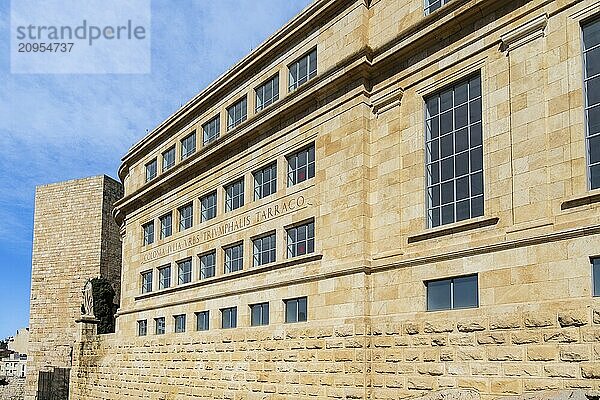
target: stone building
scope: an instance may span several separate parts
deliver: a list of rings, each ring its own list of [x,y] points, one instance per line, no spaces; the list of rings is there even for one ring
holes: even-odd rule
[[[26,374],[27,355],[16,352],[12,353],[7,357],[0,359],[0,377],[21,378],[25,378]]]
[[[119,171],[126,195],[116,203],[115,217],[122,226],[123,258],[120,307],[116,334],[84,337],[77,350],[71,375],[72,399],[397,399],[424,395],[432,391],[453,390],[486,398],[549,391],[600,388],[600,257],[599,104],[600,1],[584,0],[433,0],[318,0],[312,4],[131,148]]]
[[[29,332],[29,328],[23,328],[17,330],[16,334],[8,339],[8,350],[22,354],[27,354],[28,352]]]
[[[56,369],[68,370],[71,366],[73,348],[79,330],[75,321],[81,315],[82,289],[88,279],[103,276],[110,280],[117,291],[120,283],[121,246],[118,226],[112,217],[113,203],[123,195],[122,184],[106,176],[99,176],[36,187],[32,265],[32,278],[30,312],[30,331],[27,372],[26,399],[35,399],[38,388],[38,379],[41,372],[50,375]]]

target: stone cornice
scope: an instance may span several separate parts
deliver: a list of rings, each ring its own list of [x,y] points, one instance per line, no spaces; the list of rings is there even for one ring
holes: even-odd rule
[[[511,51],[532,41],[545,36],[545,31],[548,20],[548,14],[544,14],[512,30],[501,36],[502,46],[503,51],[508,54]]]

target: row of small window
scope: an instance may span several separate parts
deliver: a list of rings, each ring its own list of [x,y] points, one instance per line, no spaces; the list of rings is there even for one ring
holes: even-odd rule
[[[307,321],[307,297],[301,297],[292,299],[284,300],[285,312],[285,322],[290,323],[303,322]],[[249,306],[250,312],[250,326],[264,326],[269,325],[269,302],[254,304]],[[220,308],[221,323],[220,328],[225,329],[237,328],[237,307]],[[196,322],[196,331],[206,331],[210,329],[210,310],[195,312]],[[187,318],[186,314],[173,315],[173,333],[180,333],[185,332],[187,327]],[[166,321],[165,317],[159,317],[154,319],[154,334],[159,335],[166,333]],[[146,336],[148,333],[148,320],[137,320],[138,336]]]
[[[309,179],[315,177],[315,146],[311,145],[286,157],[287,161],[287,186],[290,187]],[[277,162],[273,162],[253,173],[254,187],[254,199],[258,200],[275,193],[277,189]],[[224,199],[224,209],[226,213],[244,206],[244,176],[223,187]],[[217,217],[217,192],[216,190],[200,198],[201,223]],[[177,208],[179,219],[179,232],[183,231],[193,226],[193,202]],[[159,218],[160,228],[160,240],[173,235],[173,213],[169,212]],[[155,233],[154,220],[142,225],[143,237],[143,244],[148,245],[155,242]]]
[[[287,251],[287,259],[313,253],[315,245],[314,221],[294,226],[286,229]],[[271,232],[267,234],[253,239],[253,266],[259,266],[271,263],[276,261],[276,232]],[[223,273],[226,274],[242,270],[244,263],[243,241],[223,248]],[[199,280],[214,277],[216,273],[216,249],[199,256],[200,261]],[[179,285],[186,284],[192,281],[192,258],[188,258],[177,263],[177,281]],[[158,268],[158,290],[165,289],[171,287],[171,264]],[[153,291],[153,269],[141,273],[141,293],[147,293]]]
[[[292,91],[317,75],[317,53],[315,48],[288,66],[288,91]],[[279,73],[255,88],[255,113],[259,112],[279,99]],[[247,120],[247,97],[245,96],[234,104],[227,108],[227,132]],[[202,125],[203,137],[203,146],[207,145],[219,138],[220,134],[220,114],[218,114]],[[180,141],[180,157],[182,161],[196,152],[196,131],[194,131]],[[167,150],[162,153],[162,173],[175,166],[176,152],[175,144]],[[155,158],[146,164],[146,183],[158,175],[158,160]]]

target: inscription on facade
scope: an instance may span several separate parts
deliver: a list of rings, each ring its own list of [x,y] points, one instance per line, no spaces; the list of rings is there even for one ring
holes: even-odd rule
[[[146,252],[143,257],[143,263],[149,262],[176,252],[190,248],[204,242],[216,239],[252,226],[312,205],[310,201],[306,199],[304,195],[299,195],[289,199],[280,200],[278,203],[268,205],[255,210],[250,211],[235,218],[230,219],[176,241]]]

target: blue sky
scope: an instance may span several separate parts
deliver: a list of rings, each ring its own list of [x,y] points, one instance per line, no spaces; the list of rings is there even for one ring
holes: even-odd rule
[[[115,178],[120,159],[130,146],[191,98],[310,3],[310,0],[152,0],[152,73],[144,75],[23,75],[10,73],[9,33],[10,17],[9,0],[0,3],[0,139],[0,339],[13,334],[17,329],[28,325],[34,192],[37,185],[105,173]]]

